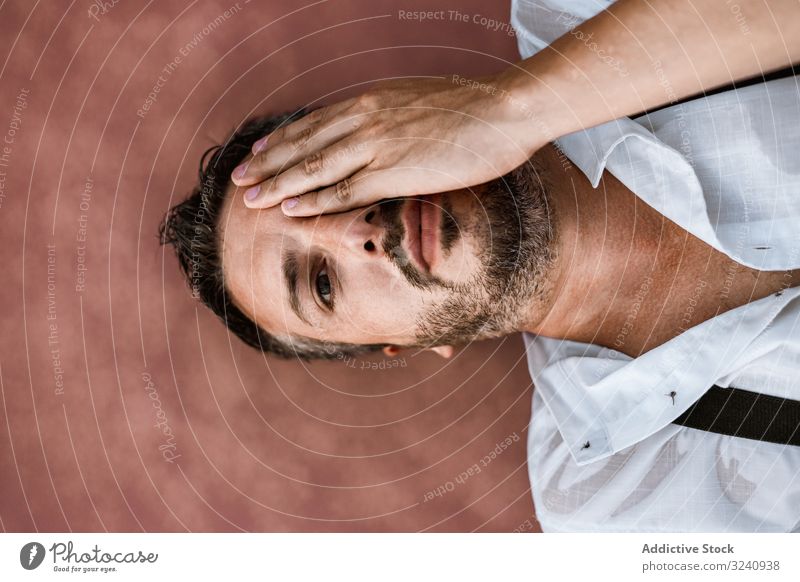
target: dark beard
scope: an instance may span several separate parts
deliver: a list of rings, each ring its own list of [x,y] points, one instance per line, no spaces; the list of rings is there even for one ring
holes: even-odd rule
[[[417,344],[422,347],[438,345],[457,345],[477,340],[504,335],[518,330],[528,308],[538,302],[543,302],[548,269],[554,259],[555,222],[548,204],[546,176],[542,168],[532,159],[506,175],[486,184],[481,197],[485,215],[476,216],[469,225],[460,225],[469,228],[481,246],[479,256],[483,269],[471,283],[450,288],[450,296],[418,319]]]

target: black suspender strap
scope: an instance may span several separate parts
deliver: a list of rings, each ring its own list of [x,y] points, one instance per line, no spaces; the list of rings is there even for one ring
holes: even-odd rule
[[[714,385],[686,411],[672,422],[675,424],[715,433],[767,442],[800,446],[800,401],[791,400],[736,388],[724,388]]]

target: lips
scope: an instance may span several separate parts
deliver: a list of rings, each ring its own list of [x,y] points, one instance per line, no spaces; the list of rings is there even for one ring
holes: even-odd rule
[[[407,199],[403,213],[403,219],[405,230],[405,244],[407,252],[419,270],[430,274],[432,269],[435,265],[440,250],[440,194],[419,198]]]

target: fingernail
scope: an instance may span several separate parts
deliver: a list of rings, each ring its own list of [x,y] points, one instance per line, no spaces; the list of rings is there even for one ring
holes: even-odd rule
[[[232,178],[236,180],[243,178],[246,172],[247,168],[246,163],[238,166],[233,170],[232,174]]]
[[[252,147],[252,154],[256,154],[263,150],[267,143],[269,136],[265,136],[254,143]]]
[[[295,197],[283,201],[282,205],[285,210],[289,210],[294,208],[298,205],[299,201],[299,197]]]
[[[259,186],[255,186],[248,188],[245,192],[245,197],[248,201],[252,201],[256,199],[258,197],[259,193]]]

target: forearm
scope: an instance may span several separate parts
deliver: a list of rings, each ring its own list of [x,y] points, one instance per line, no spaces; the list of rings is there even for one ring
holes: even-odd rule
[[[619,0],[607,10],[582,23],[543,50],[508,70],[503,76],[515,103],[538,114],[552,139],[620,117],[662,105],[739,80],[800,63],[800,0],[737,0],[736,4],[721,0]]]

